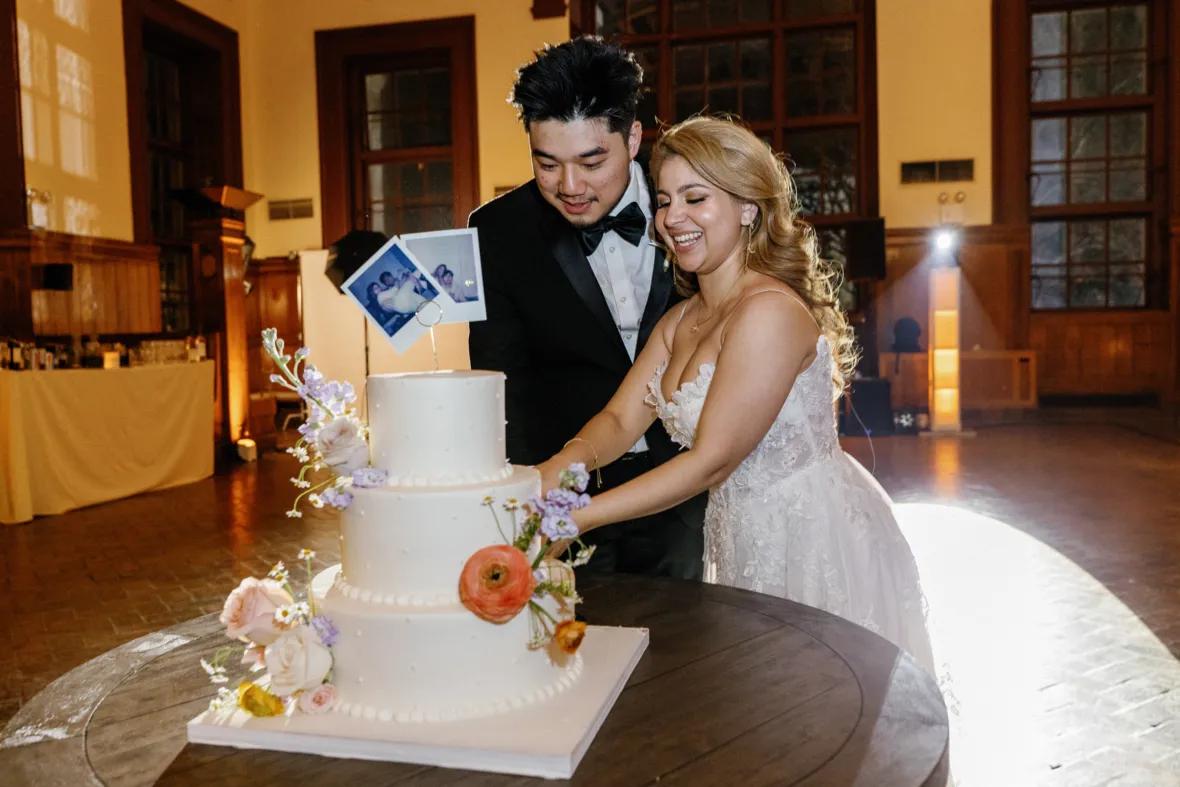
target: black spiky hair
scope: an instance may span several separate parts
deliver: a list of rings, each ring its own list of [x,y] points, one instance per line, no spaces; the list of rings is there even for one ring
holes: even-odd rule
[[[520,68],[510,98],[527,130],[531,122],[549,120],[567,122],[584,119],[605,118],[608,122],[610,130],[627,136],[634,121],[642,91],[643,71],[631,53],[598,37],[584,36],[553,46],[549,46],[537,53],[535,59]]]

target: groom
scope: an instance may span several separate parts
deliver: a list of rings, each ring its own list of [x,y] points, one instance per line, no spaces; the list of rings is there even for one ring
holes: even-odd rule
[[[478,228],[488,319],[470,324],[471,367],[506,373],[507,450],[512,463],[532,465],[550,458],[609,402],[663,313],[677,298],[663,252],[649,241],[654,204],[644,171],[634,160],[640,146],[641,125],[635,120],[643,73],[629,52],[586,36],[544,50],[520,70],[511,95],[530,141],[534,179],[474,211],[468,225]],[[598,547],[587,569],[599,572],[623,572],[701,579],[704,495],[665,513],[592,531],[586,539]],[[591,484],[591,494],[620,485],[670,458],[676,450],[658,420],[623,458],[602,469],[602,489]]]

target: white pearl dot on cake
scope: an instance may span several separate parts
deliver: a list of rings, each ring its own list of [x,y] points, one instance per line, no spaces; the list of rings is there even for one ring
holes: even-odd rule
[[[382,709],[378,714],[378,719],[383,722],[389,722],[393,717],[393,712],[387,709]]]
[[[403,547],[402,549],[402,553],[405,555],[409,555],[409,551],[407,547]]]
[[[357,637],[361,637],[362,635],[362,630],[358,629],[355,634]]]
[[[364,676],[358,676],[356,680],[357,680],[357,683],[364,683]]]

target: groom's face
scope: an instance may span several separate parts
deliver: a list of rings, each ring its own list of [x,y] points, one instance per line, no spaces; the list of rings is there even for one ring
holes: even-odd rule
[[[548,120],[529,123],[529,135],[534,173],[538,187],[545,199],[552,205],[574,226],[581,227],[592,225],[610,212],[620,200],[630,181],[630,162],[638,152],[642,126],[636,121],[627,136],[610,130],[607,119],[597,118],[569,121]]]

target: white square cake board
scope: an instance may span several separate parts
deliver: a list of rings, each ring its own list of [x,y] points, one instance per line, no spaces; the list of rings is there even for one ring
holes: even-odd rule
[[[501,715],[453,722],[403,724],[368,720],[334,713],[258,719],[238,709],[231,715],[204,712],[187,724],[187,736],[191,743],[269,750],[334,757],[388,761],[556,779],[571,778],[649,643],[648,629],[589,626],[579,650],[583,660],[583,673],[570,689],[539,704],[510,712],[511,724]]]

